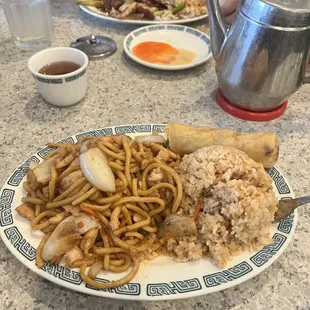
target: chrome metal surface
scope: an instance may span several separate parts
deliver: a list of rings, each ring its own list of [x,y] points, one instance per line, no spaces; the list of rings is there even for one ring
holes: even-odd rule
[[[275,214],[274,221],[274,222],[278,222],[280,221],[291,213],[298,207],[305,204],[310,203],[310,196],[304,196],[306,197],[302,197],[294,199],[280,200],[278,205],[278,209]]]
[[[211,27],[212,34],[210,38],[211,40],[211,48],[213,56],[216,61],[218,61],[221,55],[222,51],[223,44],[225,40],[227,31],[228,31],[229,27],[228,23],[226,21],[223,17],[221,11],[220,6],[218,1],[208,1],[207,3],[209,12],[213,13],[209,15],[209,20]]]
[[[308,59],[310,42],[310,0],[241,0],[235,20],[229,29],[223,19],[217,0],[207,0],[210,18],[212,52],[216,62],[216,71],[220,90],[224,97],[232,104],[240,108],[253,111],[268,111],[276,109],[302,86],[302,84],[309,81],[305,76]]]
[[[117,49],[117,45],[115,41],[112,39],[107,37],[101,36],[96,36],[92,34],[92,35],[80,38],[79,37],[76,41],[72,42],[70,46],[79,49],[87,54],[88,58],[91,60],[95,60],[99,59],[106,58],[114,54]]]

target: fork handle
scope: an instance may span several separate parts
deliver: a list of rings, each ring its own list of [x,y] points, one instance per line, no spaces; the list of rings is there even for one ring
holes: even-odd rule
[[[305,196],[303,197],[297,198],[296,201],[297,202],[296,207],[297,207],[304,204],[310,203],[310,196]]]

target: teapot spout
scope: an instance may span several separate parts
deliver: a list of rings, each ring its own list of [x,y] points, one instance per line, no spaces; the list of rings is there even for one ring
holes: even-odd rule
[[[228,31],[229,25],[224,18],[222,14],[221,9],[219,4],[219,0],[207,0],[207,5],[209,13],[210,32],[211,42],[211,48],[214,59],[217,61],[220,59],[222,53],[223,47],[225,41],[226,35]]]

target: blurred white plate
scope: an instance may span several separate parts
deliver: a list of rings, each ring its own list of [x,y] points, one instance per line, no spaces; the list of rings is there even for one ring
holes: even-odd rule
[[[181,70],[191,68],[205,63],[211,56],[211,51],[210,38],[204,33],[196,29],[180,25],[174,25],[167,24],[163,25],[142,27],[132,32],[126,37],[123,45],[125,53],[133,60],[145,66],[157,69],[166,70]],[[195,53],[196,55],[195,59],[190,64],[174,66],[164,65],[166,64],[156,64],[147,62],[140,59],[133,54],[132,50],[136,45],[148,41],[154,41],[167,43],[180,50],[180,48],[189,50]]]
[[[189,18],[177,20],[164,21],[148,20],[137,20],[123,19],[119,19],[109,16],[104,15],[102,11],[95,7],[89,6],[85,6],[79,5],[79,6],[85,13],[93,16],[103,20],[110,21],[117,23],[143,25],[159,24],[163,23],[168,24],[182,24],[189,23],[208,18],[208,14],[201,15],[196,17]]]

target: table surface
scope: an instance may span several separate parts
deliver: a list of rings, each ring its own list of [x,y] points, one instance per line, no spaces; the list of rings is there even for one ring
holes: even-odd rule
[[[183,72],[160,72],[143,67],[127,59],[122,52],[122,42],[128,32],[136,28],[132,26],[108,23],[86,15],[75,5],[73,0],[51,0],[55,32],[54,46],[68,46],[73,39],[93,33],[110,36],[118,43],[118,51],[110,58],[90,63],[88,70],[89,76],[89,85],[86,97],[81,103],[69,108],[57,108],[46,103],[38,93],[27,69],[27,61],[33,52],[24,52],[15,47],[10,36],[2,10],[0,1],[0,99],[1,103],[0,118],[0,183],[2,184],[16,166],[48,141],[55,141],[79,132],[101,127],[121,124],[157,122],[178,122],[197,125],[206,125],[243,131],[273,131],[277,133],[281,142],[281,153],[277,166],[285,173],[296,195],[307,194],[310,181],[310,154],[309,150],[310,132],[310,85],[303,86],[289,101],[288,109],[282,118],[266,123],[243,122],[226,114],[215,103],[215,90],[217,85],[213,60],[199,67]],[[158,302],[130,302],[107,299],[81,294],[61,287],[42,279],[22,265],[0,241],[0,302],[4,309],[100,309],[118,310],[129,309],[165,309],[169,310],[184,309],[284,309],[310,309],[310,211],[305,207],[299,210],[299,220],[294,239],[279,260],[263,273],[241,285],[228,290],[200,297],[176,301]]]

